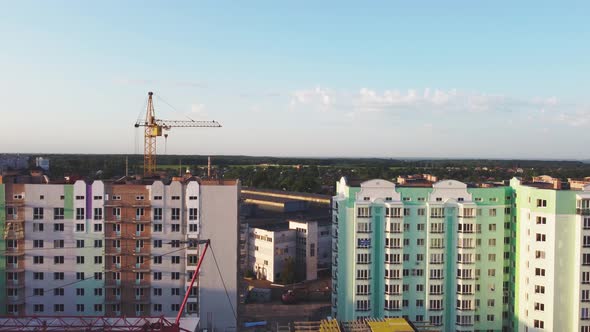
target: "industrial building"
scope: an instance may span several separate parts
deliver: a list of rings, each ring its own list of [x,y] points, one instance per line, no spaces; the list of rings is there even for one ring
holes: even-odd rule
[[[108,317],[131,316],[176,316],[199,258],[199,250],[195,240],[209,239],[216,259],[208,252],[202,265],[197,287],[191,292],[184,315],[200,317],[201,327],[222,330],[235,330],[238,298],[238,230],[239,180],[203,180],[189,176],[171,181],[123,178],[117,181],[77,181],[73,183],[27,182],[30,177],[0,177],[0,246],[3,250],[0,260],[0,315],[78,316],[104,316]]]
[[[363,318],[406,317],[415,322],[424,322],[449,331],[589,331],[590,286],[590,250],[590,234],[586,236],[585,224],[590,230],[590,185],[581,190],[555,190],[551,184],[526,183],[514,178],[507,186],[475,187],[451,179],[418,186],[404,187],[382,179],[355,183],[343,178],[337,185],[337,193],[333,200],[333,293],[332,314],[339,320],[354,320]]]
[[[288,224],[270,225],[249,229],[248,233],[249,263],[248,269],[253,272],[257,279],[262,279],[274,282],[282,281],[282,274],[286,266],[290,261],[294,264],[296,281],[313,280],[318,279],[318,271],[328,271],[331,260],[331,224],[326,222],[319,223],[315,221],[296,221],[290,220]]]

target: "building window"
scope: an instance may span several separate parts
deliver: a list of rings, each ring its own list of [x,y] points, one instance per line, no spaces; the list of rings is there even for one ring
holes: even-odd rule
[[[356,305],[356,310],[359,311],[369,311],[370,309],[370,300],[357,300]]]
[[[544,328],[544,321],[538,320],[534,320],[534,328]]]
[[[358,207],[357,210],[357,217],[361,217],[366,218],[371,217],[370,211],[370,207]]]
[[[94,220],[102,220],[103,218],[103,209],[101,208],[94,208]]]
[[[497,210],[495,208],[491,208],[490,210],[489,208],[489,216],[491,217],[495,217],[497,214]]]
[[[84,256],[76,256],[76,264],[84,264],[85,258]]]
[[[103,243],[102,240],[94,240],[94,247],[97,248],[101,248],[103,247]]]
[[[144,208],[136,208],[136,215],[135,219],[138,220],[140,220],[143,215],[144,217]]]
[[[535,275],[538,276],[545,276],[545,269],[540,268],[536,268],[535,271]]]
[[[54,208],[54,220],[63,220],[64,218],[64,208]]]
[[[163,225],[161,224],[153,224],[153,231],[156,232],[162,232],[163,228]]]
[[[180,232],[180,224],[172,224],[171,227],[171,231],[174,232]]]
[[[119,207],[114,207],[112,210],[114,219],[116,220],[120,220],[121,218],[121,208]]]
[[[172,208],[171,211],[171,220],[180,220],[180,208]]]
[[[76,232],[84,232],[85,230],[85,224],[76,224]]]
[[[180,280],[180,273],[178,272],[171,272],[171,279],[174,280]]]
[[[94,232],[102,232],[103,229],[102,224],[94,224]]]
[[[84,220],[85,218],[85,209],[83,208],[76,208],[76,220]]]
[[[162,248],[162,240],[153,240],[154,249],[155,248]]]
[[[547,200],[539,199],[537,199],[536,204],[537,207],[546,207],[547,205]]]
[[[44,217],[44,208],[35,207],[37,208],[33,208],[33,220],[42,220]]]
[[[153,219],[156,220],[162,220],[162,208],[154,208],[153,211],[153,215],[154,215]]]
[[[198,224],[189,224],[189,232],[198,232]]]
[[[545,242],[546,240],[546,235],[541,233],[536,233],[536,241],[539,242]]]
[[[33,279],[36,280],[44,280],[44,273],[42,272],[33,272]]]
[[[54,304],[54,312],[56,313],[60,312],[64,312],[64,306],[65,308],[64,304]]]
[[[198,210],[197,208],[189,208],[189,220],[197,220]]]

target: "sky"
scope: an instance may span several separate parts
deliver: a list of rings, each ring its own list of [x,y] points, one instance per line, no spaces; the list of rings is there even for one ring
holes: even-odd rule
[[[325,157],[590,159],[590,2],[494,1],[123,1],[0,1],[0,152],[39,153],[143,153],[142,132],[132,126],[144,114],[148,91],[153,91],[157,118],[174,120],[217,120],[223,128],[172,128],[166,141],[158,141],[158,154],[293,156]]]

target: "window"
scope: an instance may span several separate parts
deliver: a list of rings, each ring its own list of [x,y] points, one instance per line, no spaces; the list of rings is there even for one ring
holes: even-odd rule
[[[144,232],[145,228],[145,225],[143,224],[137,224],[136,227],[136,232]]]
[[[54,294],[54,296],[64,296],[65,293],[64,288],[55,288],[53,292]]]
[[[144,200],[144,195],[137,195],[135,199],[138,200]]]
[[[198,224],[189,224],[189,232],[198,232]]]
[[[154,248],[162,248],[162,240],[153,240],[153,244]]]
[[[357,217],[361,217],[366,218],[371,217],[370,210],[370,208],[368,207],[358,207],[357,210]]]
[[[371,254],[369,253],[360,253],[358,254],[357,255],[357,264],[370,264],[371,262]]]
[[[536,241],[539,242],[545,242],[546,240],[546,235],[541,233],[536,233]]]
[[[121,208],[119,207],[114,207],[112,210],[114,219],[116,220],[120,220],[121,218]]]
[[[537,202],[536,205],[538,207],[546,207],[547,205],[547,200],[539,199],[537,199],[536,202]]]
[[[54,227],[54,232],[64,232],[64,224],[62,223],[58,223],[53,225]]]
[[[54,256],[54,264],[64,264],[64,256]]]
[[[172,224],[171,227],[171,232],[180,232],[180,224]]]
[[[174,280],[180,280],[180,272],[171,272],[171,279]]]
[[[534,324],[533,324],[535,328],[544,328],[544,321],[538,320],[534,320]]]
[[[36,280],[44,280],[44,273],[42,272],[33,272],[33,279]]]
[[[197,200],[197,196],[189,196],[189,200]]]
[[[33,223],[33,232],[43,232],[44,230],[44,224],[42,223]]]
[[[102,264],[103,262],[103,256],[94,256],[94,264]]]
[[[63,220],[64,218],[64,208],[54,208],[54,220]]]
[[[197,220],[198,210],[197,208],[189,208],[189,220]]]
[[[84,264],[85,258],[84,256],[76,256],[76,264]]]
[[[489,216],[491,217],[495,217],[497,214],[497,210],[495,208],[491,208],[490,210],[489,208]]]
[[[180,208],[172,208],[171,211],[171,220],[180,220]]]
[[[33,264],[43,264],[44,262],[44,257],[42,256],[34,256],[33,259]],[[7,256],[10,257],[12,256]]]
[[[361,284],[356,286],[356,294],[359,295],[366,295],[370,294],[370,285]],[[386,294],[387,292],[387,287],[390,285],[386,285]],[[399,285],[396,286],[399,288]]]
[[[356,271],[357,273],[357,279],[362,280],[366,280],[370,279],[370,271],[366,269],[361,269]],[[386,279],[387,277],[387,271],[389,270],[386,270]],[[400,272],[398,271],[397,271],[398,273]]]
[[[85,241],[83,240],[76,240],[76,247],[79,248],[84,248],[85,246]]]
[[[171,196],[171,200],[180,200],[180,196]]]
[[[160,288],[153,288],[153,295],[156,296],[162,296],[162,289]]]
[[[141,217],[144,216],[144,208],[136,208],[136,214],[135,219],[137,220],[141,220]]]
[[[162,200],[162,196],[160,195],[156,196],[155,197],[154,195],[153,200]]]
[[[94,304],[94,311],[97,312],[101,312],[103,311],[103,307],[102,304]]]
[[[36,296],[44,296],[44,289],[42,288],[34,288],[33,291],[33,295]]]
[[[103,247],[103,243],[102,240],[94,240],[94,247],[97,248],[101,248]]]
[[[356,305],[356,310],[359,311],[369,311],[370,309],[370,300],[357,300]]]
[[[162,208],[154,208],[153,211],[153,219],[156,220],[162,220]]]
[[[94,208],[94,220],[102,220],[103,218],[103,209],[101,208]]]
[[[121,196],[119,195],[112,195],[112,200],[121,200]]]
[[[102,224],[94,224],[94,232],[102,232],[103,230]]]
[[[162,280],[162,272],[154,272],[153,275],[153,279],[156,280]]]
[[[153,311],[156,312],[161,312],[162,310],[162,305],[160,304],[153,304]]]
[[[54,304],[54,312],[56,313],[60,312],[64,312],[64,304]]]
[[[153,232],[162,232],[163,228],[163,225],[161,224],[153,224]]]
[[[94,275],[94,279],[97,280],[101,280],[103,279],[103,275],[102,272],[95,272]]]
[[[545,276],[545,269],[540,268],[536,268],[535,271],[535,275],[538,276]]]
[[[33,240],[33,248],[43,248],[44,246],[44,240]]]
[[[43,208],[35,207],[37,208],[33,208],[33,219],[36,220],[40,220],[44,218],[44,208]]]
[[[488,227],[490,232],[496,231],[496,224],[489,224]]]
[[[83,288],[76,288],[76,296],[84,296],[85,294],[85,289]]]
[[[546,224],[546,217],[542,217],[538,216],[536,218],[536,224]]]
[[[417,215],[420,216],[425,216],[425,213],[426,209],[424,208],[418,208],[417,211]]]
[[[162,256],[154,256],[153,259],[153,264],[162,264]]]
[[[180,262],[180,256],[172,256],[171,259],[171,263],[174,264],[179,264]]]
[[[76,224],[76,232],[84,232],[85,230],[85,224]]]
[[[96,200],[102,200],[103,198],[103,196],[102,196],[96,195],[98,196],[93,196],[93,199]]]
[[[84,208],[76,208],[76,220],[84,220],[85,218],[85,213]]]
[[[85,275],[84,272],[76,272],[76,279],[79,280],[83,280],[85,279]]]
[[[544,311],[544,305],[543,303],[535,302],[534,305],[534,310],[537,311]]]
[[[180,288],[171,288],[171,295],[174,296],[179,296],[180,294]]]

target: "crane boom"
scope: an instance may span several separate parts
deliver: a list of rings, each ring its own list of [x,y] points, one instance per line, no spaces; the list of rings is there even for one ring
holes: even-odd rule
[[[152,97],[154,92],[148,92],[148,100],[145,121],[138,120],[135,124],[136,128],[141,127],[145,127],[144,134],[144,176],[150,176],[155,174],[156,168],[156,138],[162,135],[162,130],[169,130],[174,127],[195,127],[218,128],[222,125],[215,121],[173,120],[163,120],[155,118],[155,112]]]

